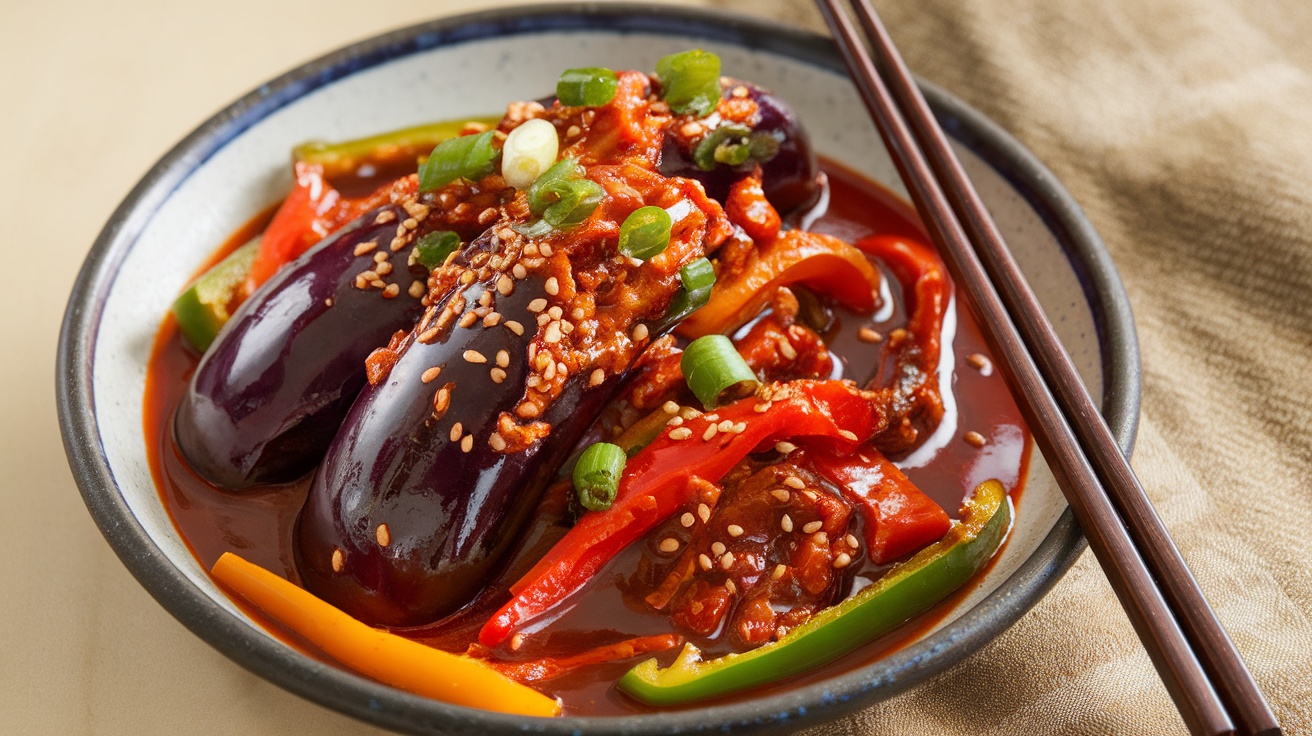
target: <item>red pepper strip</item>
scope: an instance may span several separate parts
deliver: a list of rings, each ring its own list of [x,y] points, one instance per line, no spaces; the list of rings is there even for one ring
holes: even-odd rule
[[[683,645],[683,637],[677,634],[669,633],[629,639],[612,644],[596,647],[568,657],[545,657],[540,659],[518,662],[484,659],[487,664],[503,675],[523,684],[538,682],[555,678],[582,667],[626,659],[648,653],[668,650]],[[479,645],[470,646],[470,656],[480,656]]]
[[[797,437],[828,437],[847,452],[882,429],[886,421],[878,404],[843,382],[800,380],[765,389],[770,400],[749,397],[666,431],[627,462],[615,503],[608,510],[586,514],[529,573],[510,588],[514,597],[483,626],[479,639],[485,646],[497,646],[506,640],[516,627],[551,610],[589,581],[618,552],[677,511],[685,502],[689,478],[694,476],[716,481],[761,444]],[[745,425],[744,432],[719,431],[708,440],[701,439],[710,425],[725,422]],[[669,437],[672,429],[688,430],[691,434],[681,441]]]
[[[777,287],[803,282],[855,312],[865,313],[873,311],[877,305],[881,276],[862,251],[835,237],[792,229],[763,246],[743,271],[718,281],[713,288],[709,302],[682,321],[675,331],[689,338],[728,332],[753,317]]]
[[[883,564],[942,538],[951,526],[951,519],[940,506],[921,491],[892,463],[876,450],[864,448],[855,454],[840,456],[821,448],[808,448],[789,458],[801,465],[809,464],[817,472],[835,484],[849,501],[856,505],[865,520],[867,555],[874,563]]]

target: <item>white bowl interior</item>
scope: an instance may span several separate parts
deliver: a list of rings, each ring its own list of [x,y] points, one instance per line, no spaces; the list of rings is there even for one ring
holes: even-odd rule
[[[500,113],[509,100],[538,98],[553,88],[560,69],[582,66],[651,69],[663,54],[698,46],[720,53],[725,74],[750,80],[776,91],[800,113],[819,151],[905,194],[901,183],[849,80],[830,71],[761,51],[678,36],[580,32],[540,33],[472,41],[419,53],[358,72],[305,95],[242,131],[197,168],[161,205],[122,264],[106,302],[95,347],[94,398],[98,425],[109,466],[130,508],[154,543],[205,595],[238,617],[246,618],[210,580],[183,543],[162,506],[147,464],[143,422],[145,372],[154,335],[172,300],[205,257],[234,230],[290,187],[289,150],[307,138],[346,139],[433,120]],[[959,144],[958,152],[1094,396],[1101,396],[1101,365],[1094,319],[1077,276],[1057,241],[1028,202],[996,171]],[[997,565],[940,627],[959,616],[1005,581],[1038,547],[1067,506],[1046,465],[1036,452],[1011,539]]]

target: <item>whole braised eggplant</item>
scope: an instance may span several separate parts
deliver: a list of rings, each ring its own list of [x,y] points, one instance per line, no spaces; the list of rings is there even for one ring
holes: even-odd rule
[[[465,604],[486,582],[552,476],[619,384],[622,376],[612,375],[595,385],[589,374],[568,377],[562,392],[535,421],[549,426],[549,437],[508,450],[498,430],[504,412],[514,415],[531,369],[525,355],[538,330],[537,317],[549,297],[542,278],[532,273],[513,282],[513,293],[505,294],[505,271],[489,276],[455,288],[436,304],[399,347],[387,377],[362,391],[316,474],[296,529],[298,564],[306,588],[366,622],[394,626],[425,624]],[[497,252],[497,239],[491,230],[466,247],[455,263],[460,265],[478,253]],[[483,298],[482,318],[476,313]]]
[[[389,251],[399,223],[410,216],[400,206],[388,205],[365,214],[281,270],[241,305],[202,359],[174,418],[176,443],[194,470],[217,486],[237,490],[257,484],[287,482],[303,476],[319,462],[356,395],[365,384],[365,358],[398,330],[409,330],[423,310],[420,299],[408,294],[413,279],[405,264],[409,247],[396,254]],[[377,252],[387,253],[396,266],[381,267],[374,259]]]
[[[750,83],[727,79],[723,83],[723,97],[744,96],[758,103],[758,116],[749,127],[751,133],[743,144],[752,148],[750,158],[737,165],[708,161],[706,156],[698,156],[695,146],[689,148],[677,141],[675,136],[666,137],[659,170],[663,175],[690,178],[701,182],[710,196],[724,202],[733,183],[752,172],[756,165],[761,165],[763,187],[766,197],[777,210],[786,216],[800,211],[816,203],[822,190],[819,164],[806,132],[792,108],[774,94]],[[773,143],[762,139],[762,135],[773,139]],[[713,128],[708,137],[716,135]]]

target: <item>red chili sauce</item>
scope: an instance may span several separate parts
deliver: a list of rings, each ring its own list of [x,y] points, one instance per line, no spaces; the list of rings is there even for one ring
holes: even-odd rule
[[[308,491],[309,479],[230,494],[211,485],[190,470],[174,444],[170,419],[197,365],[199,357],[181,341],[175,320],[169,315],[158,332],[147,375],[144,418],[150,466],[162,499],[181,536],[206,570],[226,551],[236,552],[252,562],[299,583],[293,560],[293,527]],[[946,411],[940,429],[905,457],[894,458],[913,482],[955,518],[963,498],[981,481],[997,477],[1018,500],[1031,453],[1029,434],[1000,376],[993,371],[979,326],[959,299],[950,306],[945,324],[942,359],[952,365],[952,378],[941,385]],[[560,655],[593,647],[597,641],[667,633],[673,629],[668,617],[627,602],[622,590],[638,564],[643,544],[634,544],[609,564],[579,596],[571,609],[551,624],[526,656]],[[823,163],[831,185],[827,210],[808,229],[854,242],[873,234],[902,236],[929,242],[913,211],[889,191],[831,162]],[[884,305],[873,318],[830,306],[833,321],[821,337],[841,360],[841,377],[865,383],[881,347],[858,338],[858,328],[869,327],[885,335],[907,322],[899,282],[885,273]],[[613,685],[635,663],[652,654],[588,667],[534,685],[562,699],[566,715],[620,715],[654,710],[619,693]],[[797,678],[736,696],[741,699],[819,681],[858,667],[910,644],[942,620],[970,591],[969,585],[919,618],[831,664]],[[395,632],[452,652],[464,652],[477,638],[478,627],[505,597],[504,587],[515,575],[506,573],[463,610],[433,625]],[[213,256],[212,263],[260,232],[273,214],[270,209],[243,227]],[[507,568],[524,570],[555,541],[550,537],[526,540]],[[887,569],[867,561],[851,570],[846,584],[852,593]],[[312,646],[266,622],[266,627],[307,654],[332,662]],[[710,657],[727,651],[726,645],[699,639],[695,641]],[[980,448],[964,438],[973,431],[986,440]],[[678,648],[655,655],[666,665]],[[241,606],[260,621],[258,613]]]

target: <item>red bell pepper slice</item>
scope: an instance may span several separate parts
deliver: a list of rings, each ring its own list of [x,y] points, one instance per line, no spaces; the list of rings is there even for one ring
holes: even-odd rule
[[[867,556],[877,564],[886,563],[942,538],[951,526],[951,520],[944,510],[915,486],[896,466],[877,451],[866,447],[854,454],[838,455],[822,448],[807,448],[789,458],[801,465],[809,464],[817,472],[839,487],[844,496],[858,508],[865,520]]]
[[[841,451],[850,451],[882,429],[886,422],[880,404],[844,382],[801,380],[775,385],[753,396],[666,430],[627,463],[614,504],[607,510],[586,514],[511,591],[514,597],[483,626],[478,639],[488,647],[500,645],[519,625],[548,612],[587,583],[617,553],[676,512],[686,500],[689,479],[694,476],[717,481],[749,453],[780,440],[804,437],[829,437]],[[702,439],[710,423],[744,424],[743,432],[717,432],[708,440]],[[684,439],[673,439],[670,432],[685,429],[692,433]]]

